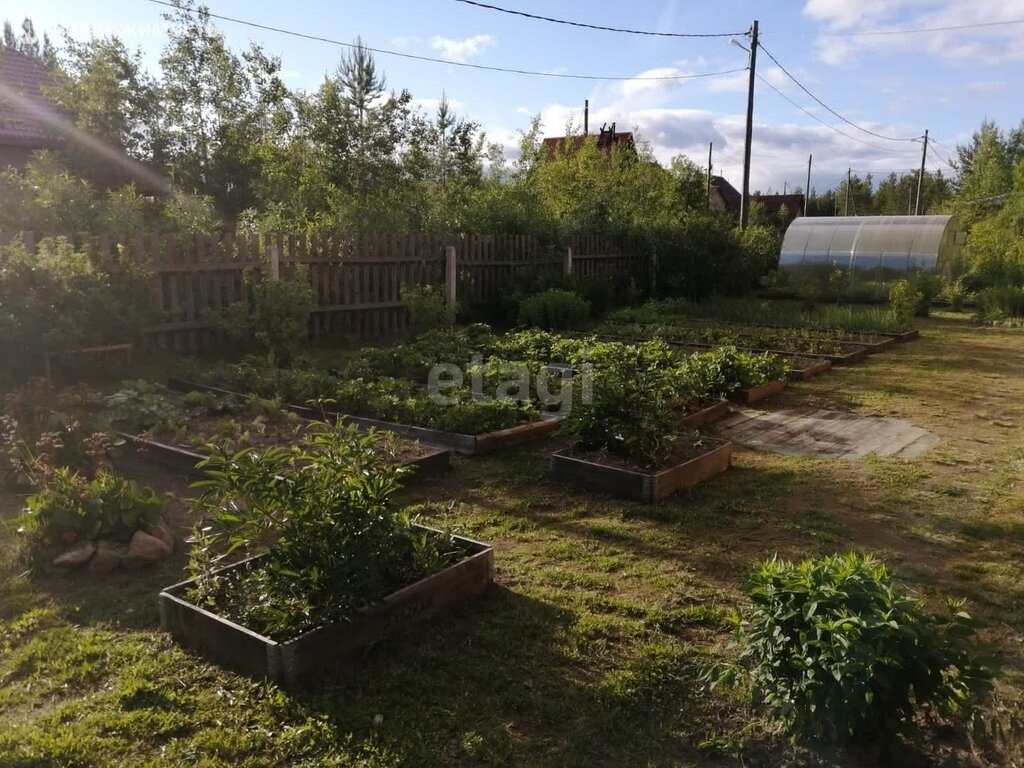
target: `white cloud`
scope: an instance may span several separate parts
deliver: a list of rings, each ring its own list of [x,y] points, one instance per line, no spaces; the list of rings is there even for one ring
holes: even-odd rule
[[[678,67],[661,67],[643,71],[637,74],[636,78],[649,78],[624,81],[621,86],[621,93],[623,97],[629,98],[646,93],[678,87],[686,81],[677,79],[654,79],[658,78],[678,78],[689,73]]]
[[[440,51],[444,57],[459,62],[464,62],[477,55],[487,48],[492,46],[496,41],[494,37],[488,34],[479,34],[460,40],[436,36],[431,40],[431,47],[435,50]]]
[[[962,64],[996,66],[1024,60],[1024,25],[1013,24],[921,34],[844,37],[843,35],[870,31],[944,28],[1018,20],[1024,16],[1024,0],[858,0],[807,0],[802,13],[824,25],[816,44],[818,58],[833,67],[867,61],[870,53],[900,54],[912,51]]]

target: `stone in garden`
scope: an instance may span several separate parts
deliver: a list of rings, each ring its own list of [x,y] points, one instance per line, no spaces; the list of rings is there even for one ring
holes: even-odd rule
[[[88,565],[91,572],[108,572],[117,569],[121,564],[126,554],[126,549],[124,545],[104,540],[98,542],[95,555]]]
[[[93,556],[96,546],[91,541],[85,541],[65,551],[57,556],[53,561],[53,565],[62,570],[73,570],[85,565]]]
[[[170,526],[166,522],[162,522],[154,527],[151,535],[163,542],[167,547],[169,552],[173,552],[175,543],[175,539],[174,534]]]
[[[122,564],[127,568],[134,568],[143,567],[163,559],[171,553],[171,549],[160,539],[143,531],[139,530],[134,533],[129,541],[127,554]]]

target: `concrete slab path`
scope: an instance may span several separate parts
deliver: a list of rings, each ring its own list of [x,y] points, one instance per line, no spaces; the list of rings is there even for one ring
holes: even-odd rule
[[[804,407],[768,412],[743,408],[717,423],[722,436],[747,447],[783,454],[846,459],[855,459],[871,454],[904,458],[914,458],[931,449],[940,441],[938,435],[898,419],[866,416]]]

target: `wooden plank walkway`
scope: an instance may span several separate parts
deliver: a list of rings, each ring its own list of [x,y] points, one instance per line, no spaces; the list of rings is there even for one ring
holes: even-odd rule
[[[938,435],[898,419],[866,416],[804,407],[768,412],[750,409],[741,409],[717,424],[722,436],[747,447],[783,454],[845,459],[855,459],[871,454],[914,459],[940,442]]]

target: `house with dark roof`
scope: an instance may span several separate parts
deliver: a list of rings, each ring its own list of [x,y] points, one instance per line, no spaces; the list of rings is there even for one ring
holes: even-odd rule
[[[634,137],[632,132],[618,132],[614,122],[609,129],[605,123],[597,135],[587,134],[568,137],[563,136],[545,138],[542,143],[546,159],[550,162],[555,160],[566,148],[567,142],[573,151],[577,151],[587,140],[596,141],[596,146],[610,157],[613,151],[628,151],[635,158],[636,152]]]
[[[721,176],[712,176],[709,198],[709,205],[714,210],[738,214],[741,206],[741,193]],[[778,214],[784,206],[791,217],[799,217],[804,215],[805,198],[804,194],[751,194],[751,203],[757,203],[762,205],[768,214]]]
[[[11,167],[22,167],[33,151],[47,149],[60,149],[63,145],[63,138],[47,129],[47,123],[60,113],[59,106],[45,94],[46,87],[56,84],[55,74],[44,62],[10,48],[0,47],[0,169]]]

